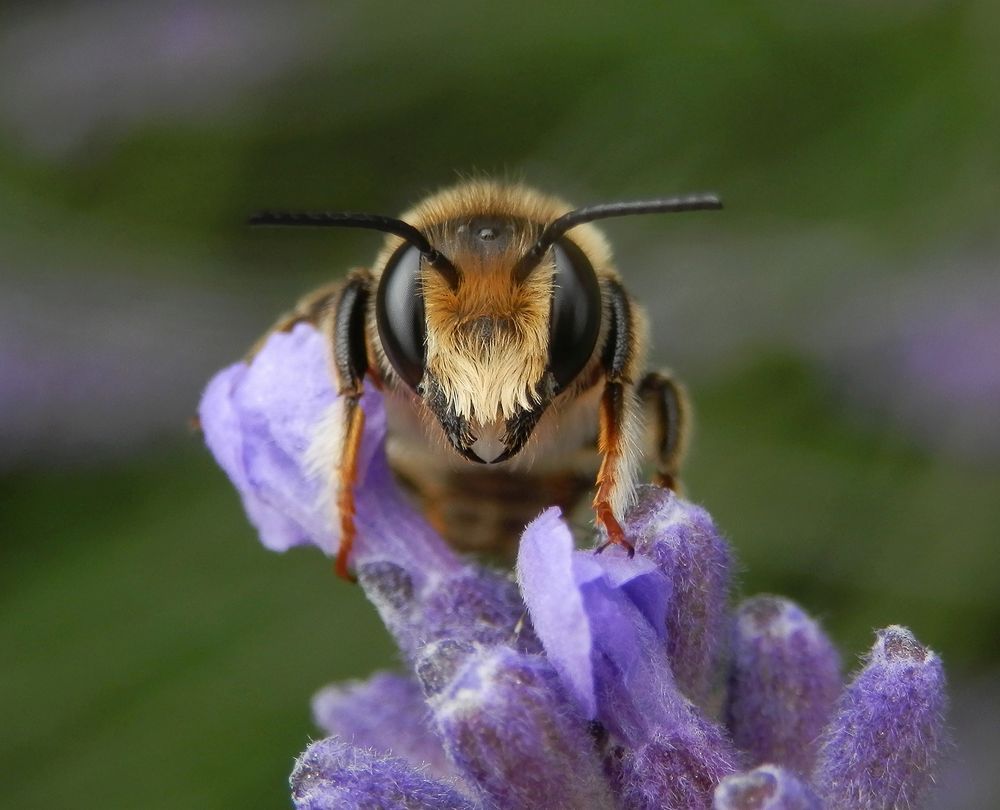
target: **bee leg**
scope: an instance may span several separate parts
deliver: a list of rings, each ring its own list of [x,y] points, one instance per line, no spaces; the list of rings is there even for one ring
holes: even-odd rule
[[[690,405],[685,389],[665,370],[646,374],[639,383],[638,393],[647,415],[652,434],[652,446],[656,467],[653,482],[658,485],[678,492],[682,490],[679,475],[690,430]]]
[[[365,418],[360,404],[364,378],[370,369],[365,332],[367,307],[371,285],[371,276],[366,270],[356,270],[349,275],[347,280],[321,308],[323,313],[319,322],[320,329],[332,340],[334,370],[343,409],[341,454],[338,465],[338,485],[336,502],[340,521],[340,542],[335,567],[338,576],[353,581],[353,577],[348,568],[348,560],[356,534],[354,489],[358,471],[357,466]]]
[[[340,524],[340,542],[334,569],[338,576],[349,581],[355,581],[355,577],[349,572],[348,561],[356,533],[355,520],[356,511],[353,489],[357,474],[357,463],[364,424],[364,413],[359,403],[360,395],[344,395],[344,436],[343,449],[338,470],[337,507]]]
[[[608,540],[597,549],[598,554],[611,544],[623,546],[631,558],[634,554],[634,546],[626,539],[624,531],[614,513],[612,506],[612,496],[618,480],[617,473],[621,458],[622,433],[621,428],[624,407],[625,389],[622,383],[607,381],[600,405],[598,449],[603,457],[597,478],[597,488],[593,504],[596,520],[606,530]]]
[[[630,377],[635,360],[636,340],[636,326],[634,314],[625,290],[616,282],[610,282],[606,290],[610,303],[611,326],[602,356],[606,380],[599,411],[598,450],[602,457],[593,506],[597,523],[605,529],[608,541],[599,548],[598,553],[611,544],[620,545],[632,556],[635,547],[627,540],[613,508],[622,502],[618,490],[632,482],[633,454],[629,452],[629,436],[635,431],[637,423],[634,389]]]

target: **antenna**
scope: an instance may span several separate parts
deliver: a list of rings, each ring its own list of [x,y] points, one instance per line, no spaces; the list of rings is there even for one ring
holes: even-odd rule
[[[445,278],[453,289],[457,289],[459,282],[459,275],[457,270],[449,260],[432,246],[426,236],[415,227],[401,220],[381,215],[353,212],[285,212],[266,211],[253,214],[247,222],[252,226],[305,227],[350,227],[374,230],[399,236],[419,250],[427,262]]]
[[[678,212],[722,209],[722,202],[716,194],[702,193],[675,197],[647,200],[601,204],[581,208],[564,214],[546,226],[535,243],[525,254],[515,268],[515,278],[519,283],[524,281],[537,266],[541,259],[553,244],[569,230],[581,224],[605,218],[654,213],[673,213]]]

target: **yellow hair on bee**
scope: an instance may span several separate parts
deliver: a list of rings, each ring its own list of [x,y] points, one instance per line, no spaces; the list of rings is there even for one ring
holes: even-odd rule
[[[536,386],[545,372],[548,359],[548,329],[551,270],[536,272],[522,285],[516,285],[509,269],[519,254],[512,252],[510,261],[497,263],[492,267],[475,267],[463,275],[461,295],[456,295],[440,278],[425,279],[424,291],[428,322],[427,367],[437,378],[456,413],[479,424],[510,418],[520,409],[527,409],[537,402]]]
[[[435,194],[404,214],[402,218],[426,234],[434,246],[445,251],[450,261],[460,270],[460,290],[453,290],[439,273],[425,271],[422,288],[427,316],[427,368],[436,378],[453,411],[475,424],[486,425],[511,418],[520,410],[529,409],[540,400],[537,388],[548,366],[548,336],[553,266],[543,261],[521,284],[514,281],[513,268],[534,242],[544,226],[572,208],[567,202],[520,185],[509,185],[475,179]],[[502,250],[489,254],[448,243],[448,235],[472,210],[479,216],[513,223],[514,231]],[[599,230],[585,224],[573,230],[571,237],[597,267],[608,267],[611,252]],[[389,238],[377,264],[385,263],[402,242],[396,237]]]

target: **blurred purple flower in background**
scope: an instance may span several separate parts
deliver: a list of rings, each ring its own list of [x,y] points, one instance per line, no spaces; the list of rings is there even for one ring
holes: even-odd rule
[[[213,293],[145,276],[127,275],[128,263],[121,257],[104,259],[119,272],[98,272],[78,265],[72,273],[59,273],[46,264],[33,267],[5,244],[0,253],[5,270],[0,298],[0,472],[19,466],[90,462],[133,453],[164,437],[183,436],[193,400],[220,358],[242,351],[260,321],[269,316],[267,291],[253,290],[264,303],[255,303],[253,294],[230,291]]]
[[[661,248],[647,248],[622,257],[621,266],[663,267],[656,275],[637,274],[631,289],[649,306],[655,346],[671,346],[669,362],[687,368],[690,376],[717,379],[747,363],[763,349],[800,355],[821,369],[835,395],[857,414],[875,416],[882,429],[897,431],[932,453],[996,466],[1000,450],[1000,350],[1000,276],[996,271],[1000,247],[995,240],[973,244],[941,245],[916,261],[881,257],[854,232],[818,227],[786,233],[777,232],[671,246],[667,263]]]
[[[360,583],[399,645],[407,674],[378,673],[368,681],[328,687],[313,700],[316,722],[331,736],[308,747],[291,775],[292,797],[298,808],[721,808],[912,807],[925,796],[944,746],[945,682],[939,659],[902,627],[881,630],[866,665],[843,690],[837,653],[817,623],[787,599],[759,596],[728,612],[732,554],[705,511],[658,488],[642,487],[626,528],[637,546],[634,560],[613,549],[602,555],[574,550],[571,532],[556,508],[545,511],[524,530],[517,563],[516,580],[456,556],[403,499],[394,485],[383,454],[385,424],[379,396],[369,392],[362,401],[367,417],[357,498],[358,536],[352,559]],[[310,542],[331,555],[338,546],[327,471],[313,461],[313,437],[335,403],[322,339],[311,327],[299,326],[289,333],[273,335],[251,365],[236,364],[214,377],[199,409],[208,445],[235,484],[265,545],[276,550]]]
[[[0,71],[18,80],[5,83],[0,95],[0,126],[33,152],[57,158],[82,146],[93,150],[96,141],[112,141],[145,124],[232,117],[254,101],[253,92],[280,75],[322,58],[335,43],[334,53],[342,47],[334,21],[351,13],[347,8],[304,2],[274,4],[253,0],[174,0],[164,3],[133,3],[120,1],[97,4],[80,2],[26,6],[9,12],[0,36]]]
[[[1000,278],[997,274],[997,246],[940,251],[914,272],[873,275],[875,279],[852,287],[852,294],[806,331],[811,349],[834,378],[838,392],[862,411],[874,411],[923,446],[943,455],[995,465],[1000,453],[1000,351]]]

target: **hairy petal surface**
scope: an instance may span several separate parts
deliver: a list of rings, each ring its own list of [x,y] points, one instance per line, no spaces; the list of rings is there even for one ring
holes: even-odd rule
[[[473,810],[476,806],[449,784],[430,778],[402,760],[365,749],[355,748],[336,738],[332,737],[314,743],[300,756],[290,777],[293,804],[299,810],[416,810]]]
[[[744,602],[735,615],[733,653],[725,711],[726,721],[737,746],[749,754],[751,764],[776,763],[805,776],[811,774],[820,737],[831,716],[842,687],[838,654],[817,623],[790,600],[772,596],[758,596]]]
[[[636,503],[626,517],[624,527],[638,554],[652,560],[671,583],[671,596],[664,622],[668,657],[677,683],[685,694],[697,702],[704,702],[716,681],[727,638],[729,589],[732,569],[732,552],[705,510],[659,487],[643,486],[638,489]]]
[[[543,657],[521,654],[509,648],[443,643],[428,648],[426,655],[418,663],[440,735],[456,772],[477,789],[486,806],[501,808],[551,808],[555,810],[598,809],[614,807],[587,724],[567,698],[555,672]]]
[[[449,776],[451,772],[441,744],[431,728],[429,711],[421,687],[414,679],[389,672],[380,672],[365,681],[355,681],[330,685],[316,694],[312,702],[314,722],[327,733],[347,741],[352,745],[401,758],[418,768],[424,767],[434,776]]]
[[[685,713],[677,716],[669,727],[660,728],[649,741],[633,749],[622,746],[613,746],[606,759],[606,770],[621,807],[627,810],[698,810],[711,807],[714,790],[721,780],[736,769],[738,757],[722,728],[702,716],[688,703]]]
[[[540,647],[530,623],[525,620],[524,606],[514,582],[489,569],[471,565],[444,572],[433,568],[433,561],[379,559],[361,562],[357,569],[359,582],[407,659],[412,662],[423,646],[436,640],[449,639],[488,644],[510,643],[526,652],[538,652]]]
[[[909,808],[917,806],[930,787],[947,742],[944,717],[946,707],[945,678],[939,656],[920,644],[908,629],[897,625],[879,631],[865,666],[856,676],[839,701],[836,716],[827,731],[814,778],[821,796],[832,808]]]

